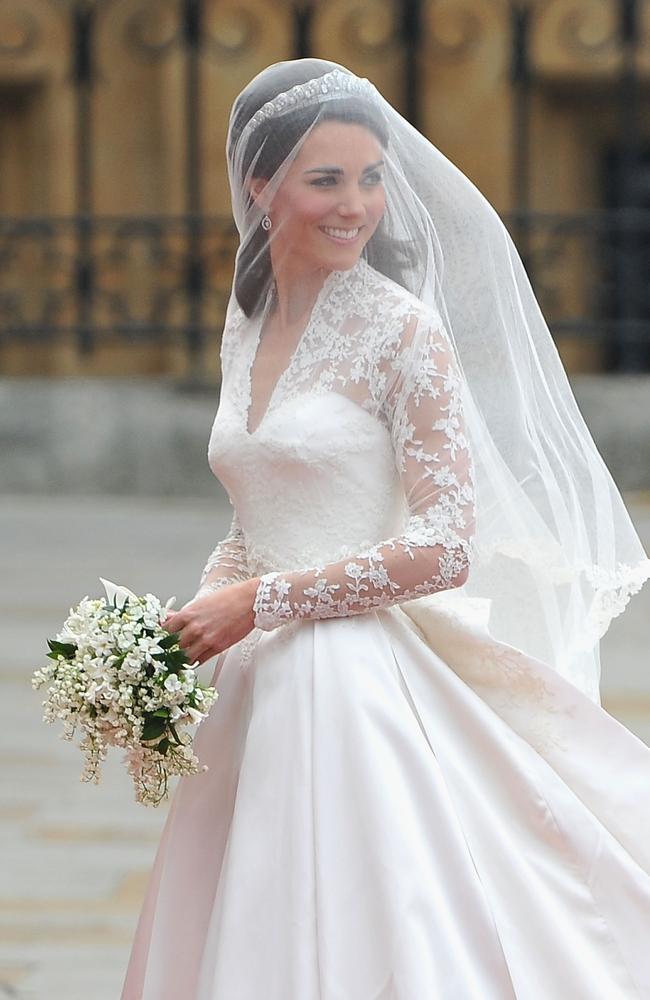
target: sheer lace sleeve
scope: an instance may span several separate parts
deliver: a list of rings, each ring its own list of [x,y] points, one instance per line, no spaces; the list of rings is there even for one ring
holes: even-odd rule
[[[219,542],[211,553],[202,572],[199,589],[192,600],[196,599],[217,590],[226,585],[250,579],[251,575],[248,568],[245,540],[235,511],[228,534]]]
[[[475,516],[472,460],[463,419],[461,375],[447,334],[440,321],[426,325],[413,316],[404,329],[385,344],[378,363],[378,384],[382,385],[381,415],[389,427],[409,513],[402,532],[348,558],[319,567],[291,572],[273,572],[261,576],[254,604],[256,626],[268,631],[292,619],[349,616],[462,585],[467,580]]]

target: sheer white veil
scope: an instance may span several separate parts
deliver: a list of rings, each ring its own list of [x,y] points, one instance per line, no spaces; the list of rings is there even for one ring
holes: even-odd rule
[[[233,213],[241,237],[228,315],[237,305],[249,318],[264,312],[274,292],[268,244],[279,232],[265,228],[264,217],[304,139],[321,122],[333,116],[369,124],[382,139],[385,165],[386,210],[381,225],[362,252],[372,267],[390,276],[442,318],[462,374],[465,422],[474,464],[476,514],[469,577],[462,590],[471,597],[490,600],[489,628],[494,636],[547,663],[595,700],[599,701],[599,641],[611,622],[650,575],[650,564],[619,492],[596,447],[579,410],[559,356],[521,260],[503,222],[472,182],[389,104],[369,81],[328,60],[308,59],[275,63],[256,76],[236,99],[231,114],[227,144]],[[258,176],[265,180],[264,198],[251,198],[251,181]]]

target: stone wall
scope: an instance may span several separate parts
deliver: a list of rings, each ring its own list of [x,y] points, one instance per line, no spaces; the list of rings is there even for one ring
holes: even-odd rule
[[[59,379],[30,377],[0,380],[0,493],[59,494],[97,494],[210,497],[219,487],[207,464],[207,445],[218,402],[218,388],[196,391],[180,388],[172,378],[75,378]],[[616,376],[588,374],[572,376],[571,383],[580,408],[601,453],[621,490],[650,490],[650,375]]]

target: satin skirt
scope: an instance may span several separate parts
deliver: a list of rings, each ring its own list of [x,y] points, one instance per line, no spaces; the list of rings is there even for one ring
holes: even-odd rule
[[[269,633],[256,631],[217,658],[214,679],[220,695],[196,735],[196,750],[209,771],[179,780],[166,819],[134,939],[120,1000],[598,1000],[650,998],[650,748],[600,707],[544,664],[491,637],[484,624],[426,600],[348,618],[294,622]]]

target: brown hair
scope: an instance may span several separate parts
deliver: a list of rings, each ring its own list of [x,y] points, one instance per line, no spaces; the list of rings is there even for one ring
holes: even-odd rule
[[[384,149],[388,148],[389,136],[385,120],[379,108],[357,97],[346,94],[339,99],[330,100],[324,104],[310,104],[282,114],[280,128],[277,119],[270,118],[255,128],[241,158],[241,183],[253,165],[252,176],[269,180],[273,176],[308,128],[316,122],[335,121],[362,125],[375,135]],[[280,63],[264,73],[265,87],[250,85],[233,108],[229,138],[228,156],[232,163],[237,143],[247,122],[266,102],[294,86],[329,72],[332,67],[319,60],[304,60],[299,63]],[[250,317],[257,312],[273,279],[271,259],[266,232],[258,225],[243,238],[238,251],[235,266],[234,289],[236,298],[244,313]],[[399,282],[404,267],[410,265],[408,249],[405,244],[390,237],[384,217],[364,248],[363,255],[371,265]],[[318,72],[301,65],[305,64],[318,63]],[[252,195],[247,195],[246,211],[252,206]]]

